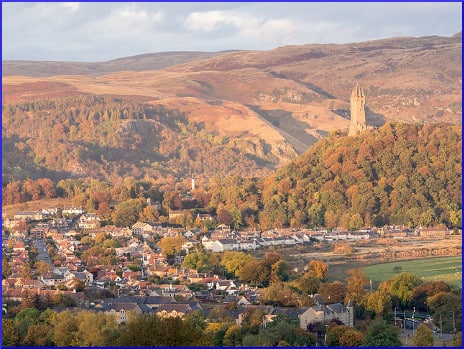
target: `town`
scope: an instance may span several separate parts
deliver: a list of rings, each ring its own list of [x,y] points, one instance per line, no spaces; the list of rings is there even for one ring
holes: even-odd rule
[[[199,228],[191,229],[137,222],[130,228],[107,226],[100,227],[100,219],[96,213],[86,213],[82,208],[49,208],[34,212],[16,212],[13,217],[4,219],[3,240],[4,259],[8,259],[8,266],[3,265],[3,272],[9,269],[9,275],[2,280],[4,305],[9,302],[23,302],[36,296],[41,298],[62,295],[79,308],[118,314],[117,323],[126,322],[126,312],[155,313],[161,316],[183,316],[202,308],[201,303],[205,301],[225,303],[235,303],[239,305],[261,304],[259,287],[237,282],[236,278],[199,272],[182,266],[183,258],[190,253],[201,250],[214,252],[237,251],[251,251],[279,246],[309,245],[320,242],[369,240],[381,237],[396,238],[421,238],[442,239],[451,234],[450,230],[442,228],[425,228],[411,229],[406,227],[388,226],[380,228],[368,228],[351,231],[343,229],[275,229],[263,231],[255,230],[235,231],[223,224],[204,234]],[[85,262],[81,258],[89,248],[88,240],[100,242],[112,252],[102,258],[95,255],[87,256]],[[156,243],[162,239],[180,237],[180,249],[173,255],[165,254]],[[95,303],[82,291],[86,288],[109,291]],[[189,284],[202,284],[202,290],[195,291],[189,288]],[[303,322],[300,327],[305,328],[309,321],[300,314],[296,314]],[[211,220],[216,219],[207,213],[196,218]],[[30,268],[31,256],[35,260],[36,270]],[[346,320],[346,324],[352,326],[353,318]],[[345,314],[346,307],[336,313]],[[178,212],[174,212],[170,218],[174,219]]]

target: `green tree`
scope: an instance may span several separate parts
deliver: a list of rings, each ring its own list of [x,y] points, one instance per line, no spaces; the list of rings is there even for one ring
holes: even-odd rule
[[[340,346],[340,338],[346,331],[350,329],[350,328],[344,325],[338,325],[335,323],[331,323],[333,324],[330,324],[327,331],[326,344],[327,346],[332,347]]]
[[[283,281],[285,282],[289,280],[290,274],[289,276],[289,271],[290,267],[289,266],[285,261],[281,260],[280,260],[272,264],[271,268],[270,279],[270,283]]]
[[[388,292],[392,297],[397,299],[403,307],[406,305],[412,294],[413,289],[419,285],[421,281],[417,276],[411,274],[406,272],[403,272],[388,280],[380,285],[379,289],[383,292]]]
[[[386,321],[381,318],[376,318],[370,325],[367,333],[364,339],[363,344],[364,346],[373,347],[401,347],[402,343],[399,337],[399,331],[396,327],[388,325]]]
[[[34,308],[25,308],[18,313],[15,318],[15,322],[17,327],[19,331],[20,338],[22,341],[25,337],[30,326],[32,326],[37,324],[39,320],[40,311],[38,309]]]
[[[435,324],[442,323],[444,332],[452,332],[454,329],[454,325],[458,330],[462,325],[462,316],[455,316],[454,320],[455,324],[453,325],[452,313],[461,314],[462,310],[462,303],[461,294],[458,295],[452,292],[441,292],[427,298],[427,304],[433,314],[433,319]]]
[[[434,342],[434,339],[433,334],[429,327],[428,327],[424,324],[421,323],[417,328],[414,335],[412,340],[415,346],[420,347],[429,347],[433,346]]]
[[[200,272],[202,272],[210,269],[208,254],[208,253],[201,251],[200,252],[190,253],[186,256],[185,256],[183,261],[182,262],[182,266],[187,268],[196,270]]]
[[[113,214],[113,222],[115,226],[122,227],[130,227],[138,221],[140,214],[144,208],[146,204],[143,199],[129,199],[129,200],[122,202],[118,205],[117,205]]]
[[[185,317],[185,322],[191,326],[202,331],[206,328],[206,324],[204,316],[200,310],[196,310]]]
[[[237,324],[232,324],[227,330],[225,333],[223,340],[223,344],[224,346],[233,347],[241,346],[242,344],[243,337],[241,329]]]
[[[225,268],[228,273],[233,273],[237,277],[240,269],[240,268],[248,262],[255,260],[255,258],[250,254],[240,251],[241,252],[235,251],[224,251],[220,264],[225,267]]]
[[[321,283],[320,279],[315,276],[314,273],[307,271],[309,272],[305,272],[296,282],[296,285],[299,290],[305,294],[316,294],[319,288]]]

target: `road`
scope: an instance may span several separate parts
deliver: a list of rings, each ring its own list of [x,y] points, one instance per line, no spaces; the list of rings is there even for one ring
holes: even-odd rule
[[[37,259],[45,262],[51,265],[52,265],[52,262],[48,253],[47,247],[45,242],[44,239],[38,239],[33,241],[34,246],[36,247],[38,252]]]

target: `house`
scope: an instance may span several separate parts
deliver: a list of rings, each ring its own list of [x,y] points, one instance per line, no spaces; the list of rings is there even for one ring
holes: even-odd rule
[[[82,214],[86,211],[79,207],[72,207],[70,208],[66,208],[62,210],[62,214],[65,215],[73,216]]]
[[[183,318],[187,315],[191,313],[193,311],[192,307],[188,304],[182,303],[171,303],[169,304],[161,304],[157,309],[156,307],[155,312],[158,316],[162,318],[177,317]]]
[[[196,235],[190,230],[188,230],[188,231],[184,233],[184,237],[187,239],[190,239],[194,237]]]
[[[300,316],[299,323],[300,321],[300,327],[306,331],[308,324],[315,322],[329,322],[334,319],[337,319],[343,322],[345,325],[353,327],[353,321],[354,309],[352,305],[350,304],[346,307],[340,303],[334,303],[325,305],[323,304],[317,305],[309,308],[303,313]]]
[[[126,323],[129,318],[130,318],[131,314],[140,314],[144,313],[141,306],[135,302],[114,302],[110,300],[104,302],[101,308],[94,308],[97,310],[103,311],[108,314],[113,315],[117,324]]]
[[[154,227],[151,225],[147,223],[138,222],[131,226],[132,232],[134,235],[138,235],[140,236],[146,234],[153,234],[155,231]]]
[[[65,277],[64,276],[60,274],[50,273],[46,273],[40,277],[40,279],[44,285],[49,286],[55,286],[65,281]]]
[[[82,214],[78,222],[78,227],[82,229],[96,229],[100,227],[100,218],[94,213],[85,213],[87,214]]]
[[[419,227],[419,228],[415,230],[415,234],[420,237],[422,238],[441,239],[442,239],[450,235],[450,231],[446,228],[442,228],[438,227],[430,228]]]
[[[202,221],[208,220],[211,221],[213,220],[213,218],[211,214],[204,214],[198,213],[197,215],[197,219],[198,219]]]
[[[205,235],[205,237],[203,237],[201,242],[205,249],[208,250],[215,252],[223,252],[229,250],[239,250],[240,248],[240,243],[235,240],[229,239],[222,239],[212,240],[208,239]]]
[[[17,220],[24,220],[27,222],[31,221],[32,220],[40,220],[44,218],[43,214],[40,212],[16,212],[14,215],[14,219]]]
[[[224,291],[229,295],[237,295],[239,291],[236,285],[233,280],[218,280],[215,285],[216,290],[223,291]]]

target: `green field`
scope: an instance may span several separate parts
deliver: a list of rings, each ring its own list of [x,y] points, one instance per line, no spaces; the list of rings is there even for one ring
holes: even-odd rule
[[[462,256],[455,256],[453,257],[437,257],[387,263],[377,264],[365,267],[364,270],[368,278],[375,282],[382,282],[391,278],[401,272],[407,272],[417,276],[424,281],[444,281],[452,287],[462,287]],[[394,271],[395,267],[401,268],[401,270]]]

